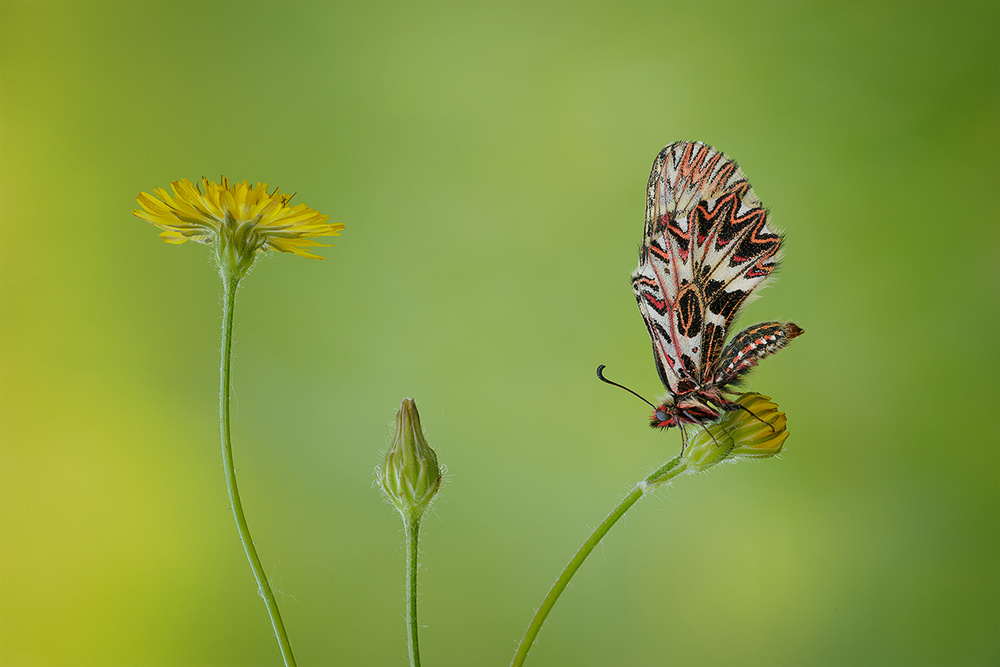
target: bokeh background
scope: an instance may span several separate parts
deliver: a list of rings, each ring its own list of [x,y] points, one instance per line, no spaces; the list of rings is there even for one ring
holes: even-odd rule
[[[997,430],[1000,90],[1000,7],[994,2],[691,3],[687,2],[4,2],[0,5],[2,457],[0,475],[0,661],[4,666],[276,665],[280,658],[229,513],[216,434],[220,292],[207,247],[163,245],[152,226],[130,215],[137,193],[203,175],[267,181],[348,226],[322,262],[273,255],[248,278],[237,305],[235,452],[246,510],[301,665],[405,665],[402,532],[398,518],[371,484],[399,401],[416,396],[430,440],[448,468],[447,483],[424,526],[420,597],[424,663],[440,666],[507,665],[536,605],[572,553],[630,486],[678,450],[678,434],[650,431],[641,402],[596,380],[595,366],[650,397],[661,391],[629,284],[642,228],[645,183],[653,156],[670,140],[703,139],[738,159],[787,237],[784,269],[742,320],[793,318],[808,334],[757,369],[750,387],[773,396],[787,413],[792,433],[782,458],[684,478],[638,505],[585,565],[554,611],[528,661],[538,665],[1000,665],[1000,529]]]

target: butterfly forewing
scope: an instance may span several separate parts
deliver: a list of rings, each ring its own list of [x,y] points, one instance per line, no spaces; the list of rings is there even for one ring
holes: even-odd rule
[[[675,142],[665,147],[654,160],[647,188],[646,214],[643,247],[647,248],[652,239],[659,237],[673,221],[686,217],[700,202],[734,192],[741,196],[748,206],[760,206],[745,176],[734,161],[728,159],[724,154],[701,142]],[[678,240],[686,251],[687,245],[686,230],[678,226]]]
[[[655,159],[648,184],[645,229],[638,265],[632,280],[634,293],[651,338],[659,376],[674,398],[704,389],[713,390],[726,364],[719,362],[728,329],[742,306],[776,267],[780,258],[781,234],[768,225],[768,215],[738,165],[720,152],[700,142],[676,142],[665,147]],[[739,361],[732,371],[734,379],[751,367]]]

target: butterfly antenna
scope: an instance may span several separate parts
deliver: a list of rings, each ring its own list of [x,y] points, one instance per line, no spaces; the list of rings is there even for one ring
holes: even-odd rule
[[[603,370],[607,367],[603,364],[598,366],[597,371],[597,375],[600,380],[606,383],[620,388],[632,394],[649,405],[656,411],[657,407],[633,390],[618,383],[604,378]]]

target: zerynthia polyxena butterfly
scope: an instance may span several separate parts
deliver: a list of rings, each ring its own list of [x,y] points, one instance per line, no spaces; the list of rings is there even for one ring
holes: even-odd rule
[[[722,412],[742,407],[727,397],[761,359],[778,351],[804,331],[792,322],[763,322],[746,328],[725,344],[730,326],[742,308],[776,268],[782,255],[782,235],[769,223],[769,216],[736,162],[702,142],[675,142],[665,147],[655,158],[648,183],[644,232],[637,268],[632,276],[632,287],[651,339],[657,371],[667,391],[654,407],[650,425],[661,428],[709,423],[719,418]]]

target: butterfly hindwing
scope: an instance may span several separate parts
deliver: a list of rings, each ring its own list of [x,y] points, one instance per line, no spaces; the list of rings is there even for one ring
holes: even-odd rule
[[[699,377],[702,383],[711,382],[713,369],[721,351],[729,328],[741,309],[777,266],[781,255],[781,235],[768,224],[768,213],[762,206],[749,207],[733,192],[720,198],[701,202],[690,215],[697,241],[692,252],[693,271],[704,295],[705,310],[699,364],[702,371]]]

